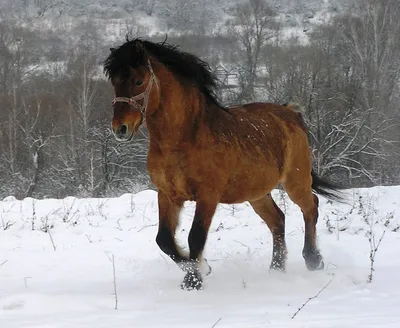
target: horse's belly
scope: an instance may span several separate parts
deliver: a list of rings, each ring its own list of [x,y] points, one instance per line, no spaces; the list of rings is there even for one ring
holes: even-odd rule
[[[256,168],[237,174],[230,178],[221,196],[221,203],[241,203],[245,201],[258,200],[267,194],[279,183],[280,175],[277,169],[272,167],[264,168]]]

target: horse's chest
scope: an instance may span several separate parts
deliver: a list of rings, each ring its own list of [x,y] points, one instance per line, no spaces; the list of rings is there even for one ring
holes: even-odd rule
[[[161,190],[169,194],[173,198],[182,198],[190,200],[194,199],[194,192],[191,187],[190,179],[185,169],[186,167],[186,161],[184,156],[171,156],[155,156],[152,160],[148,159],[148,165],[149,173],[153,183]]]

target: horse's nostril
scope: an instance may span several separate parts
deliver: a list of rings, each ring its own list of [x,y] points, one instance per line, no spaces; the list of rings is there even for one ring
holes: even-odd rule
[[[122,124],[122,126],[121,124],[118,130],[118,134],[121,136],[122,136],[126,135],[128,131],[128,127],[126,125]]]

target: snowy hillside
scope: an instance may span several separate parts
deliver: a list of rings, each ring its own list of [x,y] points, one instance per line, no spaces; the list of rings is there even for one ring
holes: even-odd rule
[[[161,1],[157,0],[74,0],[67,1],[47,0],[3,0],[0,4],[0,10],[5,12],[10,11],[14,17],[20,21],[21,25],[36,31],[49,31],[53,33],[62,32],[64,37],[79,36],[83,25],[89,21],[103,37],[105,42],[112,42],[123,39],[127,33],[137,36],[153,36],[157,34],[178,35],[182,33],[199,33],[199,24],[205,24],[203,33],[211,35],[218,32],[228,17],[230,10],[237,4],[243,3],[243,0],[204,0],[200,1],[174,0]],[[283,36],[304,39],[303,30],[311,30],[313,26],[325,23],[334,15],[345,12],[347,7],[352,1],[343,0],[268,0],[267,2],[279,15],[284,27]]]
[[[204,278],[205,288],[201,291],[186,292],[178,288],[183,274],[170,259],[161,252],[155,242],[157,227],[157,192],[148,191],[113,199],[84,199],[42,200],[28,199],[17,201],[10,197],[0,203],[0,326],[9,328],[38,327],[83,327],[269,327],[400,327],[400,321],[400,259],[399,255],[400,243],[400,187],[377,187],[370,189],[348,190],[349,205],[329,203],[322,198],[318,228],[320,249],[325,259],[325,270],[318,272],[307,272],[301,253],[303,242],[303,224],[299,209],[278,192],[274,192],[274,197],[286,215],[287,228],[288,260],[286,273],[268,272],[272,247],[270,231],[246,203],[234,206],[220,205],[211,228],[205,254],[214,272]],[[385,233],[376,255],[373,282],[368,284],[370,244],[366,235],[371,227],[377,241]],[[182,223],[178,231],[180,242],[185,245],[195,204],[188,202],[182,214]],[[118,307],[115,311],[113,259],[114,258]],[[318,297],[311,299],[295,317],[291,319],[300,306],[320,291]]]

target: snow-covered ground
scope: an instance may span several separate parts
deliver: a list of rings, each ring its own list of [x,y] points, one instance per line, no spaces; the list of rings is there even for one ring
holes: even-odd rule
[[[321,198],[320,217],[318,228],[320,249],[325,259],[325,270],[318,272],[308,272],[301,255],[303,244],[303,223],[300,210],[277,191],[273,195],[286,214],[287,229],[288,259],[286,273],[269,272],[271,254],[271,235],[267,227],[254,213],[247,203],[234,206],[220,205],[213,222],[204,254],[213,269],[212,273],[204,278],[204,291],[182,291],[179,286],[184,275],[173,262],[161,252],[155,242],[157,227],[157,204],[156,191],[147,191],[112,199],[17,200],[10,197],[0,203],[0,328],[106,327],[314,327],[400,327],[400,218],[400,187],[377,187],[369,189],[348,190],[349,205],[330,203]],[[386,231],[376,255],[373,283],[368,283],[370,245],[365,233],[369,230],[368,221],[373,224],[373,233],[378,241],[382,233]],[[178,231],[179,242],[186,247],[186,239],[194,210],[194,203],[187,203],[182,214],[182,223]],[[119,309],[115,308],[112,258],[114,258]],[[291,318],[301,305],[332,281],[316,298],[309,301],[295,317]]]

